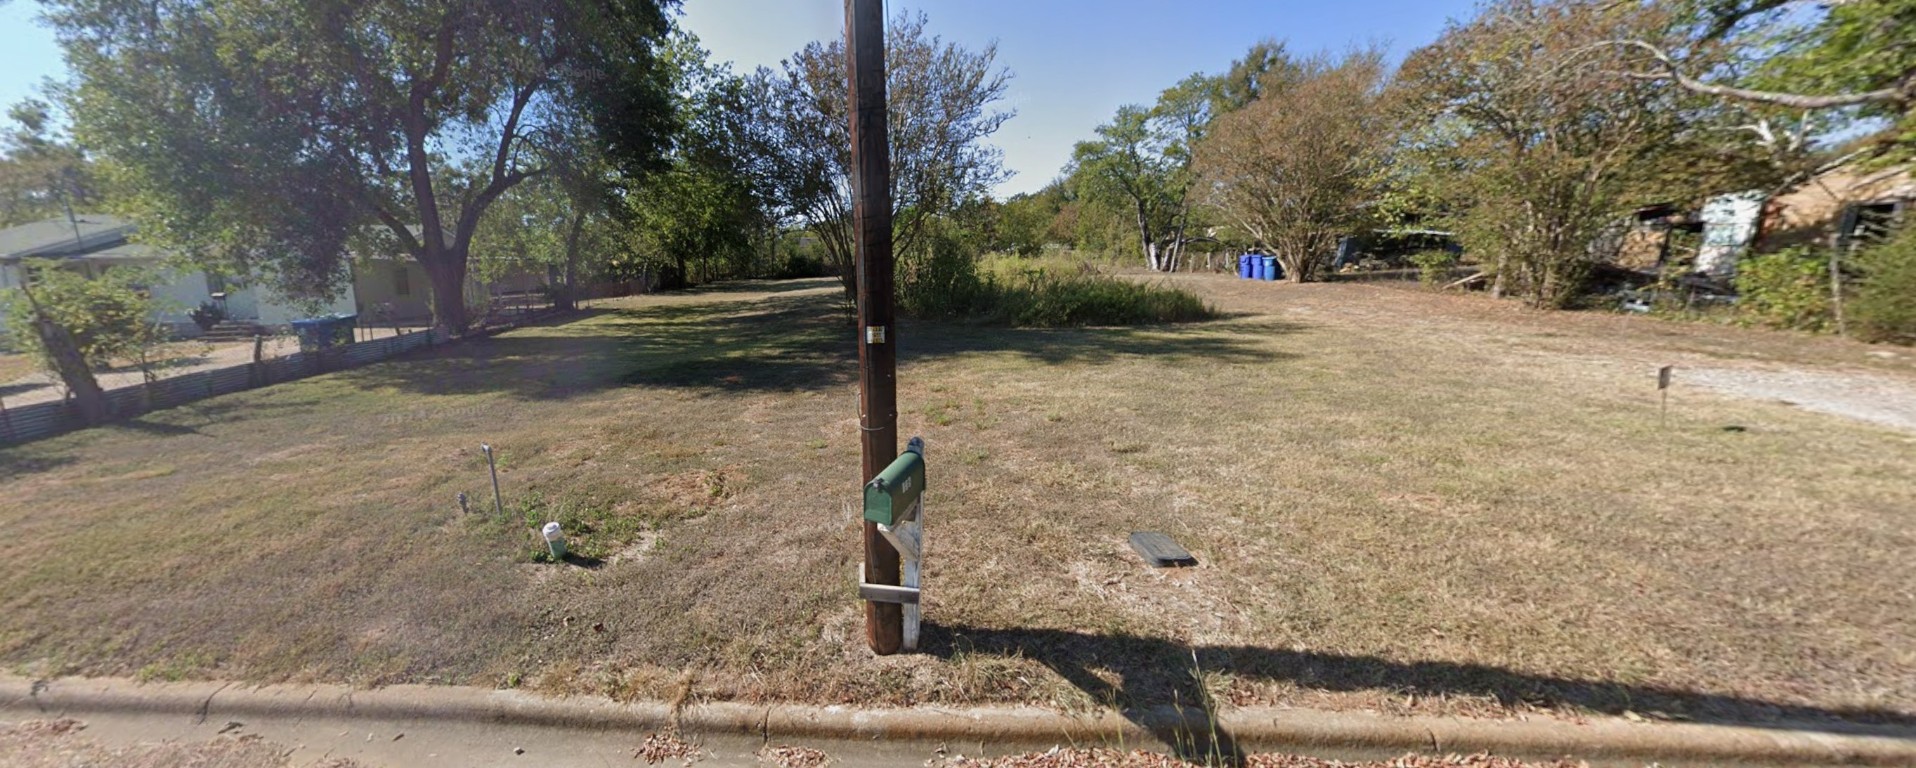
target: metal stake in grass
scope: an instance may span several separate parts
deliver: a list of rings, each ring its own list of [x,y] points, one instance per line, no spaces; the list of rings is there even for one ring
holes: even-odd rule
[[[500,492],[494,453],[492,447],[488,444],[482,443],[481,448],[487,459],[495,498],[495,506],[497,514],[502,518],[504,517],[502,498]]]
[[[1658,374],[1658,387],[1660,394],[1660,427],[1667,428],[1667,411],[1668,391],[1671,384],[1673,366],[1667,365],[1660,368]]]

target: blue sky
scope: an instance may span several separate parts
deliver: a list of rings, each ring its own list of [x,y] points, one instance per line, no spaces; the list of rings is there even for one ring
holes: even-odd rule
[[[1475,0],[1059,0],[892,0],[889,9],[923,10],[932,32],[974,49],[996,39],[1000,64],[1014,73],[1007,105],[1018,112],[995,139],[1015,176],[997,190],[1003,195],[1035,190],[1056,176],[1074,145],[1123,104],[1152,102],[1159,91],[1192,72],[1219,72],[1260,38],[1286,39],[1293,51],[1340,50],[1355,44],[1382,43],[1398,56],[1435,38],[1448,18],[1469,16]],[[699,36],[717,60],[734,62],[739,70],[775,65],[809,41],[842,35],[843,0],[687,0],[682,25]],[[48,31],[34,22],[38,4],[24,0],[0,1],[0,104],[10,104],[31,94],[43,78],[62,76],[64,68]]]

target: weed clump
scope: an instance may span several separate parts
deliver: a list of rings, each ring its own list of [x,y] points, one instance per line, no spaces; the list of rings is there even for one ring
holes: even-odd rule
[[[935,231],[899,260],[897,278],[899,308],[913,317],[960,319],[1019,327],[1109,326],[1158,324],[1200,321],[1216,317],[1216,312],[1188,290],[1127,280],[1102,273],[1089,264],[1058,259],[1046,260],[1003,256],[986,258],[978,247],[959,235]]]

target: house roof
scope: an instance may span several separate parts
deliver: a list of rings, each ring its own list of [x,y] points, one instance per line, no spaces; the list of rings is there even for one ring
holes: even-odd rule
[[[132,223],[118,217],[100,214],[83,214],[71,219],[61,217],[0,229],[0,262],[29,257],[66,257],[87,256],[110,250],[123,250],[134,227]],[[109,257],[138,258],[129,253]]]

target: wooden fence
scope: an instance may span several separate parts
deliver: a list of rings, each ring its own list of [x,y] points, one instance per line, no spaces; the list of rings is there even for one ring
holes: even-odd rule
[[[417,348],[445,341],[444,333],[424,330],[312,352],[299,353],[225,368],[203,370],[107,391],[108,411],[112,420],[122,420],[204,399],[367,364]],[[0,407],[0,445],[24,443],[87,427],[76,406],[69,401],[54,401],[13,408]]]

